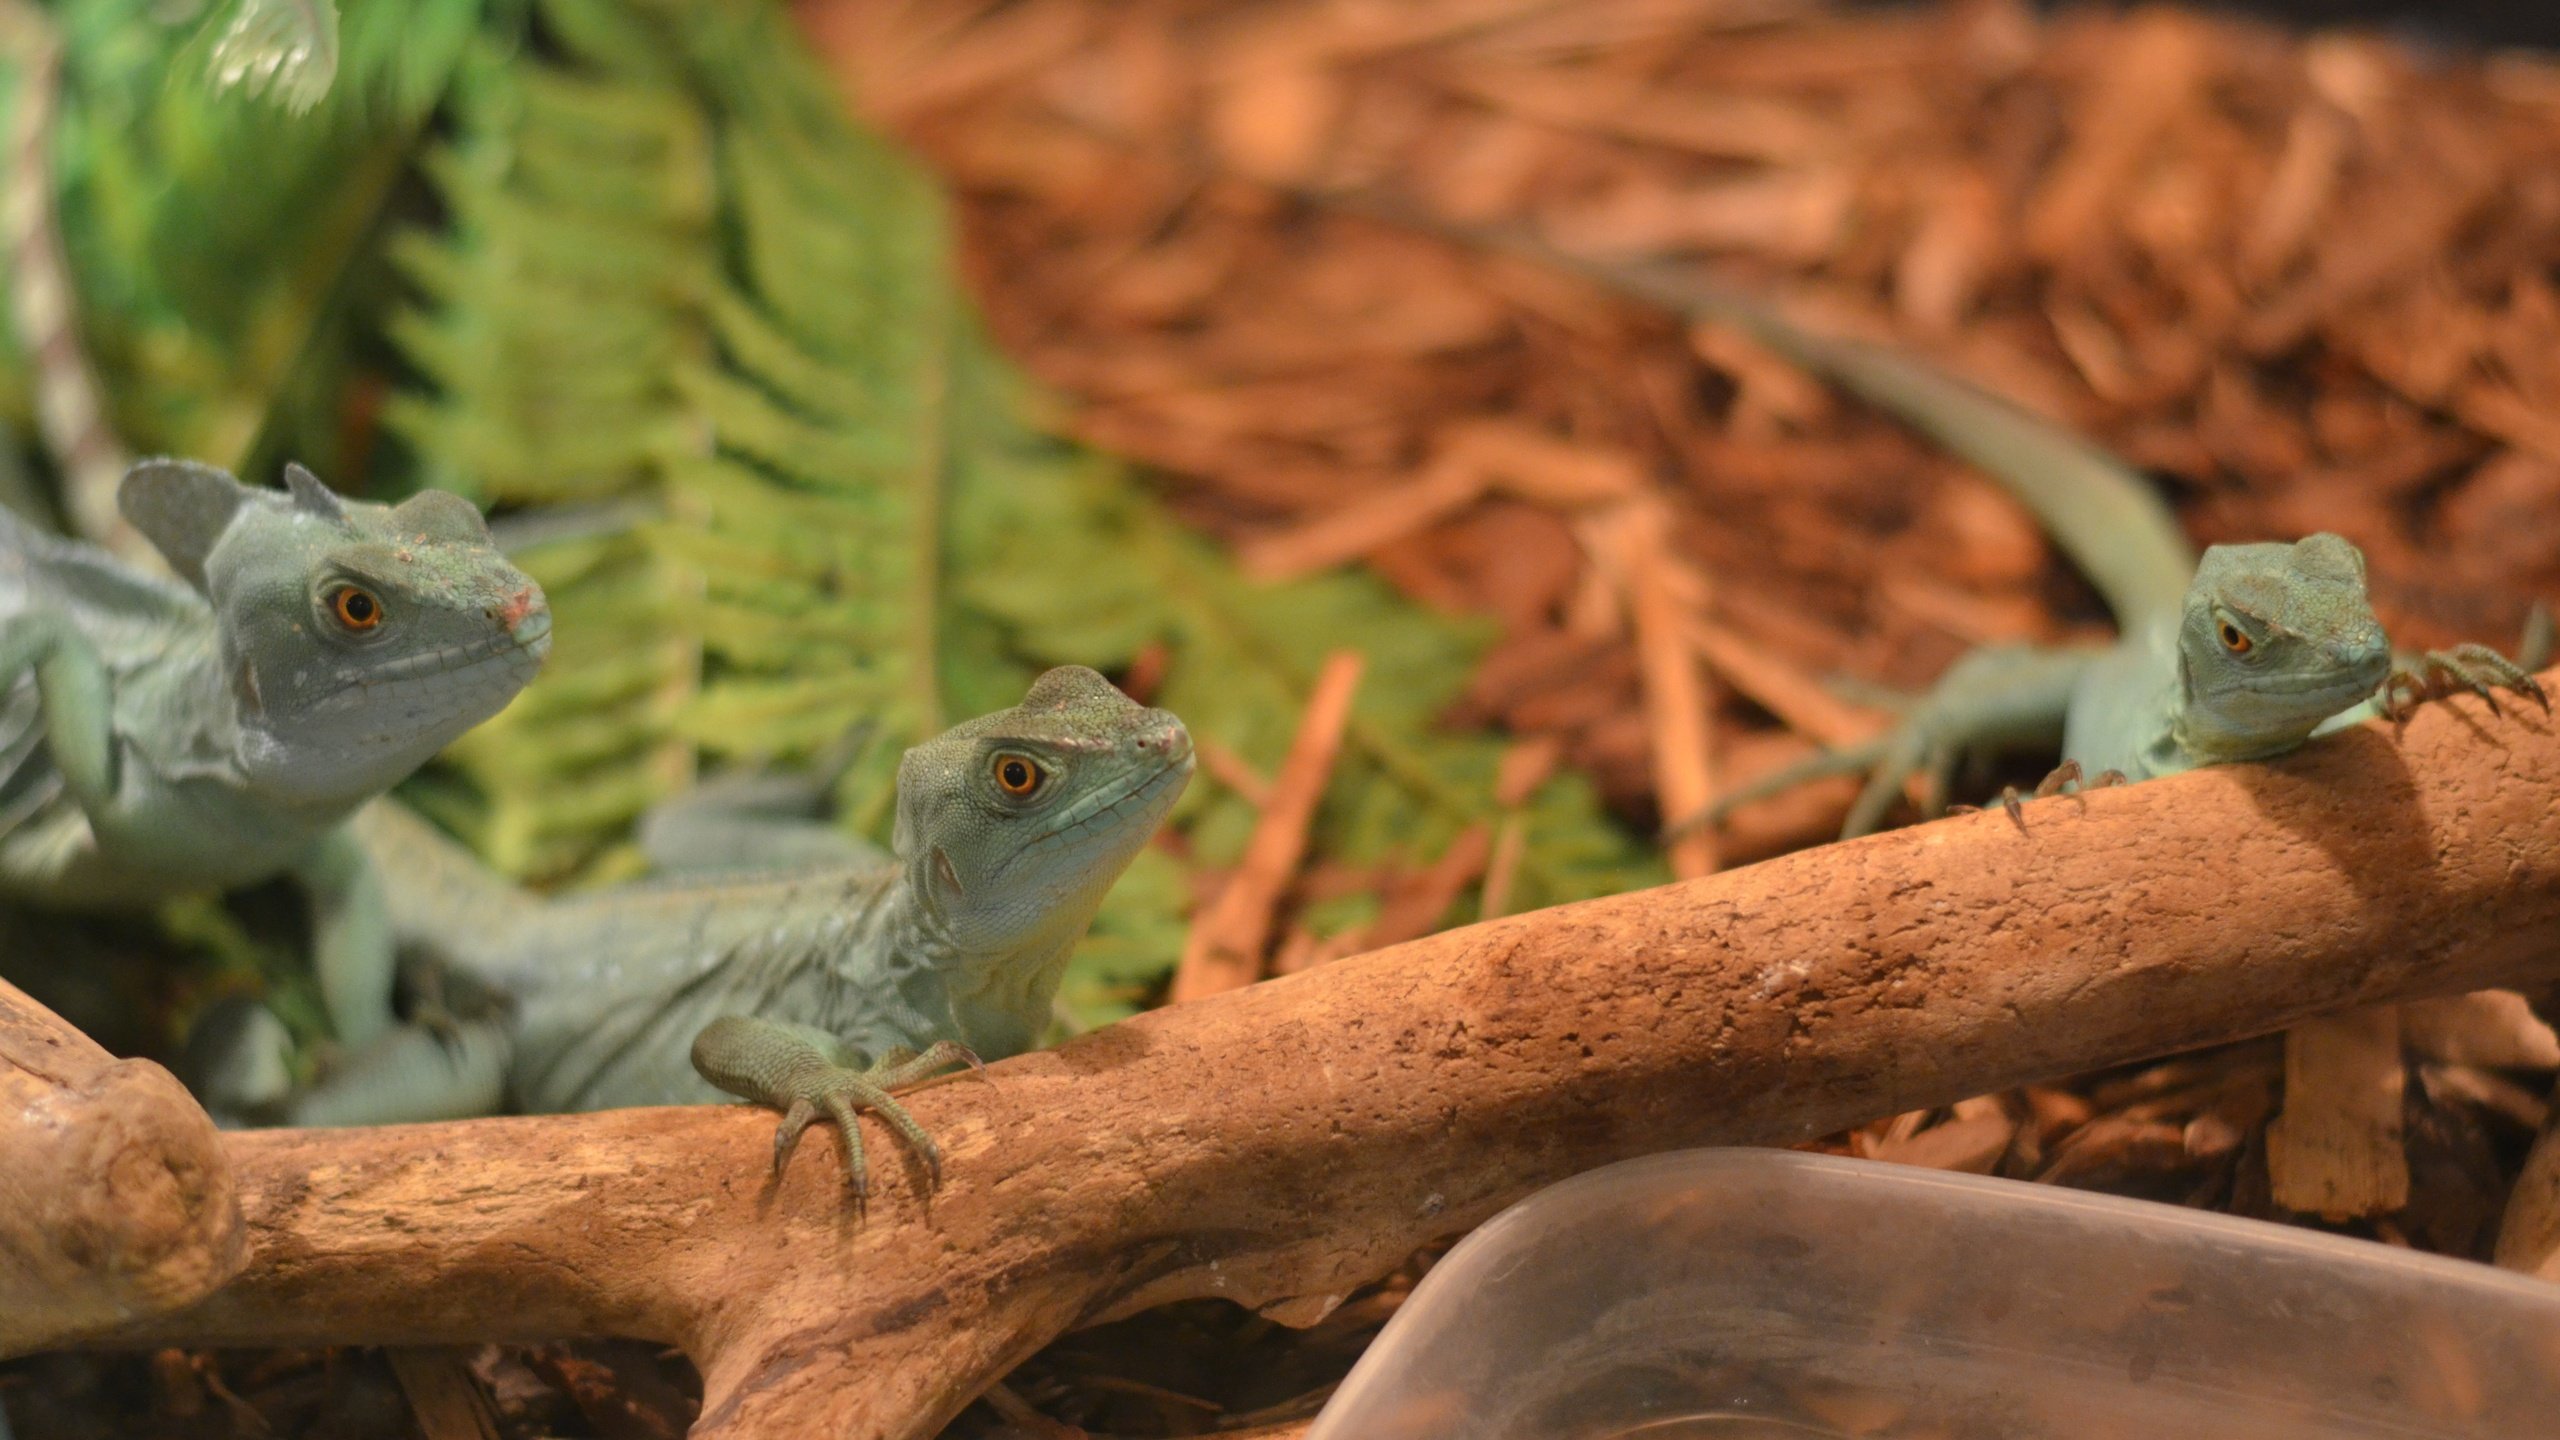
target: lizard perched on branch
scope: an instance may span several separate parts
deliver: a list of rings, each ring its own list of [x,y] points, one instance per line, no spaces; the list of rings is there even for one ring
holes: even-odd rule
[[[191,891],[239,887],[290,873],[311,893],[316,967],[329,1016],[342,1042],[362,1045],[391,1026],[394,947],[376,873],[343,822],[462,733],[502,709],[535,674],[550,645],[550,617],[542,590],[494,549],[477,509],[451,493],[425,491],[396,506],[342,500],[305,469],[287,466],[285,492],[250,489],[214,467],[163,458],[135,464],[119,487],[122,512],[186,583],[140,576],[92,545],[42,535],[0,514],[0,897],[70,910],[141,906]]]
[[[931,1197],[893,1187],[862,1226],[845,1224],[840,1178],[814,1165],[759,1185],[770,1129],[728,1106],[537,1117],[376,1131],[258,1130],[224,1137],[251,1239],[247,1272],[202,1304],[106,1336],[116,1347],[478,1343],[611,1334],[683,1345],[704,1375],[696,1440],[855,1435],[927,1440],[1020,1359],[1070,1329],[1201,1296],[1299,1324],[1537,1189],[1620,1158],[1701,1144],[1791,1144],[1884,1115],[2267,1032],[2319,1013],[2491,986],[2538,986],[2560,975],[2560,737],[2550,725],[2436,711],[2415,716],[2400,741],[2366,726],[2267,765],[2213,767],[2092,797],[2086,816],[2039,836],[2033,890],[2062,903],[2023,903],[2015,838],[1984,818],[1819,847],[1690,881],[1472,925],[1124,1021],[993,1068],[999,1083],[919,1093],[915,1116],[950,1145],[951,1180]]]
[[[513,887],[395,805],[371,806],[357,824],[389,880],[394,923],[426,949],[435,968],[496,996],[494,1011],[441,1038],[416,1027],[393,1032],[288,1109],[296,1125],[346,1125],[464,1117],[508,1108],[539,1113],[715,1101],[723,1091],[785,1110],[775,1164],[819,1114],[841,1125],[854,1193],[868,1193],[855,1108],[872,1108],[934,1169],[938,1150],[888,1092],[963,1060],[998,1059],[1033,1048],[1047,1024],[1065,961],[1109,889],[1181,793],[1193,766],[1190,735],[1171,713],[1136,705],[1091,669],[1064,666],[1040,676],[1019,706],[965,722],[909,750],[900,764],[894,859],[854,857],[780,873],[675,877],[547,900]]]
[[[1969,756],[2032,748],[2062,757],[2037,793],[2045,796],[2089,777],[2097,784],[2151,778],[2210,764],[2270,758],[2380,713],[2402,720],[2412,705],[2459,687],[2491,700],[2498,686],[2550,703],[2527,669],[2543,664],[2551,646],[2547,614],[2535,611],[2522,666],[2477,643],[2396,661],[2365,592],[2365,559],[2345,538],[2323,532],[2295,542],[2211,546],[2199,560],[2166,506],[2131,467],[2082,438],[1883,346],[1811,333],[1769,306],[1656,262],[1602,262],[1566,254],[1518,231],[1452,225],[1396,204],[1358,199],[1350,207],[1569,272],[1617,293],[1697,319],[1734,326],[1786,358],[1884,410],[1985,471],[2032,512],[2115,611],[2121,637],[2113,647],[1990,647],[1962,658],[1888,735],[1789,767],[1666,827],[1668,839],[1715,821],[1735,807],[1823,775],[1866,769],[1870,779],[1844,819],[1843,839],[1873,831],[1915,772],[1926,778],[1924,813],[1942,810],[1955,766]],[[2002,799],[2016,818],[2015,790]]]

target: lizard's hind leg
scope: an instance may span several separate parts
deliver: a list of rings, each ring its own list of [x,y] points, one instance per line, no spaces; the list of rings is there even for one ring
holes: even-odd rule
[[[342,1070],[290,1104],[289,1123],[299,1126],[324,1127],[424,1122],[495,1114],[505,1107],[505,1080],[514,1049],[503,1022],[482,1019],[441,1034],[418,1026],[398,1026],[351,1055]]]
[[[1926,771],[1925,818],[1943,813],[1946,788],[1955,766],[1965,757],[2019,750],[2060,748],[2071,691],[2095,653],[2087,650],[1997,646],[1968,653],[1945,673],[1928,698],[1890,738],[1885,755],[1842,826],[1844,840],[1874,831],[1914,770]]]
[[[1667,845],[1709,825],[1719,824],[1738,808],[1783,793],[1817,779],[1869,770],[1887,759],[1892,736],[1852,746],[1822,751],[1719,796],[1712,804],[1664,827],[1659,838]]]
[[[855,726],[803,770],[746,769],[714,777],[653,805],[640,819],[637,840],[657,873],[695,877],[821,867],[852,868],[889,862],[888,852],[822,818],[837,782],[871,738],[871,725]]]
[[[1665,842],[1720,820],[1735,808],[1824,776],[1866,770],[1869,778],[1844,819],[1840,838],[1852,839],[1875,831],[1915,774],[1923,776],[1922,814],[1931,818],[1944,811],[1948,785],[1957,765],[1969,755],[2027,748],[2059,749],[2071,689],[2095,652],[2088,650],[2006,646],[1974,650],[1958,660],[1894,730],[1862,745],[1824,752],[1719,798],[1714,805],[1667,828]]]

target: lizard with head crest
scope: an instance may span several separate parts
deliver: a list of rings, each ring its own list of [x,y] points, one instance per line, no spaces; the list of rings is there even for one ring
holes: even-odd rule
[[[159,551],[183,585],[140,575],[93,546],[51,537],[0,514],[0,850],[0,897],[54,909],[124,908],[291,875],[310,892],[321,993],[340,1040],[359,1045],[391,1024],[392,937],[376,875],[342,822],[467,730],[503,709],[536,673],[550,645],[550,615],[541,589],[498,552],[477,509],[456,495],[427,490],[394,506],[343,499],[301,466],[287,466],[285,491],[253,490],[211,465],[152,458],[130,467],[118,493],[123,515]]]

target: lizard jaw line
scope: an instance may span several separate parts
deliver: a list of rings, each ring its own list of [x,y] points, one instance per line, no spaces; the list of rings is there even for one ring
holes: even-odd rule
[[[407,658],[376,672],[356,677],[338,687],[311,707],[312,714],[325,715],[364,707],[379,691],[427,681],[448,680],[469,674],[495,662],[509,662],[522,655],[531,655],[533,666],[538,667],[547,656],[551,634],[547,622],[531,635],[510,635],[495,641],[467,647],[449,646]]]
[[[1186,742],[1179,754],[1169,754],[1164,764],[1113,789],[1098,792],[1077,808],[1061,818],[1059,823],[1026,841],[1018,853],[1026,853],[1072,833],[1106,817],[1116,815],[1132,800],[1152,796],[1167,780],[1189,777],[1193,759],[1191,748]]]

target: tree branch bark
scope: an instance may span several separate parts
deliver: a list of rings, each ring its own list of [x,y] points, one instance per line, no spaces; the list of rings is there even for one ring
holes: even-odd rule
[[[119,1061],[16,988],[0,980],[0,1355],[52,1345],[135,1318],[192,1304],[239,1271],[246,1259],[245,1232],[228,1165],[210,1120],[166,1069],[146,1061]]]
[[[912,1168],[853,1223],[833,1159],[813,1137],[778,1188],[765,1185],[772,1117],[733,1109],[657,1110],[330,1133],[267,1132],[228,1137],[256,1243],[251,1270],[202,1307],[120,1332],[119,1343],[420,1343],[614,1332],[683,1344],[706,1372],[699,1437],[926,1437],[1004,1370],[1065,1329],[1180,1298],[1218,1295],[1304,1323],[1429,1240],[1465,1229],[1539,1187],[1612,1160],[1689,1145],[1793,1142],[1874,1117],[2089,1068],[2267,1032],[2353,1006],[2528,982],[2560,972],[2560,746],[2541,715],[2490,718],[2467,698],[2422,714],[2401,741],[2372,726],[2272,764],[2229,767],[2027,807],[2028,836],[1997,812],[1917,827],[1684,883],[1446,933],[1124,1023],[915,1096],[914,1113],[946,1145],[946,1186],[922,1204]]]

